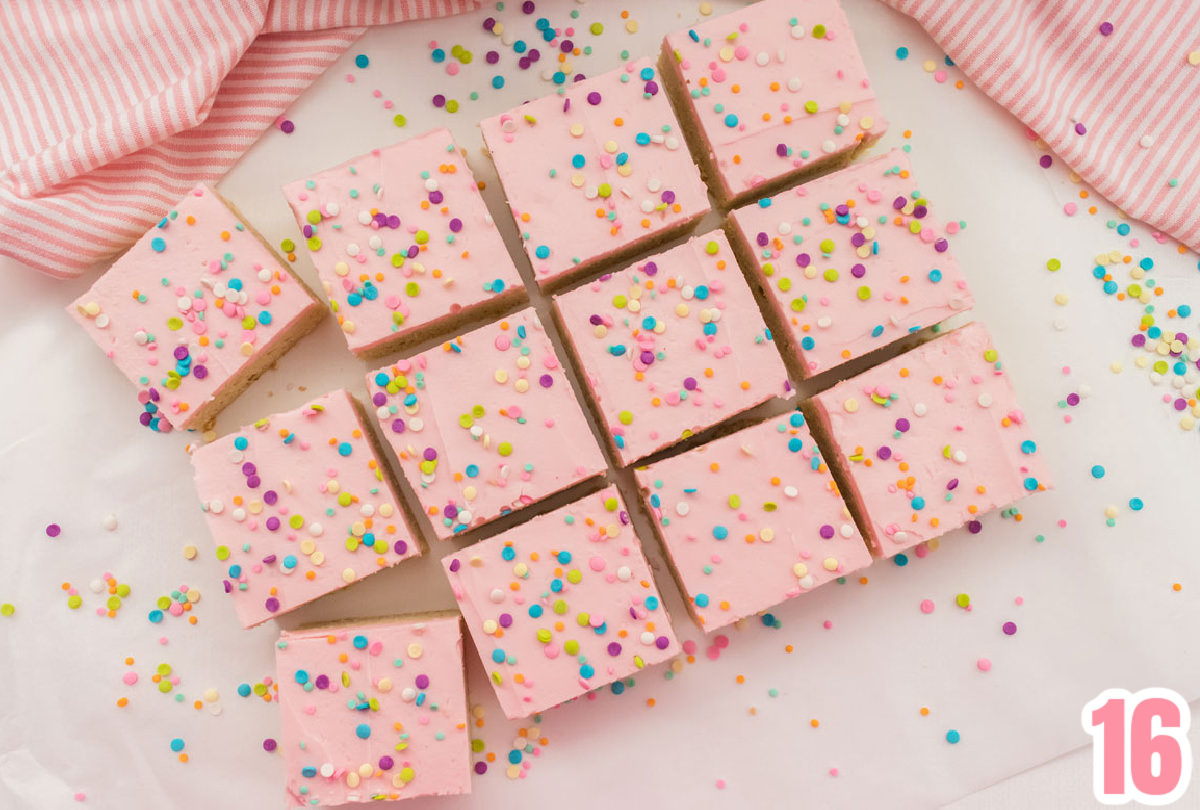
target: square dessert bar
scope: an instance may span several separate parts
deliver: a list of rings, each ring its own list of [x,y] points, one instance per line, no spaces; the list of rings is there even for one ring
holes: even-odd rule
[[[268,246],[214,190],[200,184],[174,207],[67,309],[125,376],[141,389],[142,423],[157,430],[206,428],[237,395],[319,322],[325,310],[302,282],[292,275]]]
[[[734,211],[728,222],[732,242],[782,328],[776,338],[797,366],[797,373],[810,376],[889,344],[973,306],[974,300],[944,236],[958,227],[940,228],[928,215],[929,201],[919,195],[905,152],[899,149]]]
[[[296,410],[271,416],[192,451],[196,488],[221,561],[227,568],[224,585],[243,624],[249,628],[375,572],[421,553],[416,533],[411,530],[369,430],[364,426],[358,406],[346,391],[334,391]]]
[[[673,657],[679,648],[638,539],[614,486],[445,557],[442,561],[460,608],[506,717],[520,718],[552,707]]]
[[[636,477],[692,614],[707,632],[760,612],[868,565],[872,559],[799,410],[713,441],[688,452],[636,470]]]
[[[660,62],[666,84],[714,194],[723,206],[738,204],[792,182],[843,166],[882,135],[887,124],[879,109],[851,29],[837,0],[763,0],[665,37]]]
[[[643,58],[604,74],[565,86],[558,94],[534,100],[508,112],[482,121],[480,125],[539,284],[555,282],[585,271],[603,260],[614,260],[668,239],[709,211],[708,196],[651,59]]]
[[[722,231],[714,231],[555,298],[558,313],[619,458],[626,464],[787,391],[787,374],[755,301]]]
[[[281,633],[276,646],[277,683],[281,721],[280,748],[286,769],[286,793],[293,806],[324,806],[471,793],[470,751],[460,618],[455,613],[345,622]]]
[[[451,327],[467,315],[496,311],[525,294],[518,273],[482,198],[472,172],[447,129],[441,128],[369,153],[282,187],[295,215],[330,304],[353,352],[360,354],[378,354],[437,329]]]
[[[400,466],[441,539],[482,524],[603,472],[607,468],[559,359],[534,310],[528,309],[473,331],[411,358],[404,359],[366,375],[369,397],[381,429],[400,459]]]
[[[851,507],[856,510],[875,554],[886,557],[965,525],[973,534],[981,530],[980,516],[1048,486],[1045,468],[986,329],[976,322],[950,332],[821,393],[813,399],[819,430],[825,431],[836,450],[831,462],[840,469]]]

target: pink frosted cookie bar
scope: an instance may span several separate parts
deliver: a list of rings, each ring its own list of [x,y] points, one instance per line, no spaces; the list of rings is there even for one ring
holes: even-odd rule
[[[676,234],[709,210],[707,194],[651,59],[642,58],[610,72],[569,85],[560,94],[540,98],[479,124],[539,283],[555,282],[591,267],[599,261],[620,257]]]
[[[945,233],[928,215],[928,201],[915,193],[917,186],[904,151],[897,150],[735,211],[730,219],[730,235],[779,321],[788,327],[777,337],[806,377],[879,348],[972,307],[974,302],[957,262],[948,249]]]
[[[400,465],[440,539],[482,524],[605,471],[606,466],[553,347],[534,310],[528,308],[498,322],[474,330],[412,358],[403,359],[367,375],[368,394],[381,430],[399,457]]]
[[[743,277],[724,234],[716,230],[556,298],[559,314],[619,458],[627,464],[786,391],[786,372],[753,296]]]
[[[870,564],[871,557],[799,410],[713,441],[688,452],[636,470],[636,476],[678,580],[695,617],[707,632],[760,612]]]
[[[196,488],[222,565],[226,566],[225,589],[232,596],[240,621],[249,628],[421,552],[369,432],[362,423],[357,405],[345,391],[334,391],[296,410],[267,417],[237,432],[195,449],[192,454]]]
[[[886,557],[965,525],[972,534],[981,530],[980,516],[1048,486],[1045,468],[986,329],[976,322],[946,334],[821,393],[813,401],[820,425],[837,451],[831,461],[842,470],[849,504],[856,509],[875,554]]]
[[[188,194],[67,309],[126,377],[140,388],[139,399],[144,406],[141,423],[157,430],[205,428],[215,415],[321,319],[324,311],[319,302],[215,191],[201,184]]]
[[[881,136],[886,127],[848,22],[837,0],[763,0],[665,37],[660,63],[670,91],[682,111],[684,126],[695,142],[713,193],[723,205],[738,204],[790,182],[841,166]]]
[[[441,128],[353,159],[338,166],[283,186],[283,190],[301,228],[326,294],[352,351],[377,355],[414,336],[451,325],[466,315],[499,309],[524,293],[520,278],[478,190],[475,179],[447,129]]]
[[[279,745],[285,765],[287,797],[293,806],[328,806],[470,793],[470,740],[463,669],[461,626],[458,615],[432,615],[347,622],[282,633],[275,649],[281,729]]]
[[[510,718],[526,717],[636,673],[677,654],[678,645],[639,542],[615,487],[611,487],[446,557],[442,561],[462,613],[505,714]]]

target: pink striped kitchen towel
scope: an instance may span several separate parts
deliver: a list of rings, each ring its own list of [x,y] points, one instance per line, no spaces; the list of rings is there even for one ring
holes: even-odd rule
[[[882,0],[919,22],[975,84],[1037,133],[1080,177],[1122,210],[1200,251],[1200,0]]]
[[[0,11],[0,187],[0,252],[45,273],[70,278],[132,243],[196,183],[218,180],[280,114],[366,30],[366,26],[448,15],[478,8],[481,0],[69,0],[1,0]]]

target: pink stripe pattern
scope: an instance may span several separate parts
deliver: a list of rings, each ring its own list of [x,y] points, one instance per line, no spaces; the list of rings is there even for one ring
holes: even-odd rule
[[[1200,48],[1200,2],[1156,0],[883,0],[886,4],[916,19],[978,87],[1017,116],[1090,186],[1128,214],[1171,236],[1194,250],[1200,250],[1200,114],[1200,65],[1193,65],[1188,57]]]
[[[451,15],[479,8],[478,0],[108,0],[6,0],[0,3],[0,34],[6,45],[0,52],[0,253],[53,276],[72,277],[127,247],[198,182],[215,183],[306,88],[372,25]]]

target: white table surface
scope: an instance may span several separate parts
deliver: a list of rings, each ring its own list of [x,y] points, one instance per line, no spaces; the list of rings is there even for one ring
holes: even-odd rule
[[[498,760],[462,799],[409,801],[406,809],[550,806],[607,808],[622,800],[663,807],[931,807],[1091,806],[1089,753],[1064,754],[1089,742],[1078,724],[1081,705],[1104,688],[1163,686],[1200,698],[1200,659],[1189,640],[1200,599],[1200,545],[1194,541],[1197,432],[1184,433],[1128,346],[1140,314],[1137,305],[1104,296],[1091,276],[1094,254],[1114,249],[1154,257],[1165,305],[1186,302],[1197,286],[1196,256],[1153,241],[1144,225],[1122,238],[1104,223],[1116,213],[1064,217],[1061,203],[1077,190],[1058,166],[1044,172],[1020,124],[976,91],[937,83],[920,65],[943,56],[915,24],[872,0],[844,0],[891,128],[883,147],[911,142],[913,166],[934,217],[968,222],[952,244],[978,300],[975,317],[988,323],[1058,487],[1021,503],[1022,522],[989,516],[979,536],[956,532],[934,553],[903,568],[880,562],[865,572],[870,584],[831,585],[779,608],[780,630],[747,621],[715,662],[704,655],[707,642],[686,617],[669,576],[659,578],[680,635],[700,642],[698,657],[668,683],[661,668],[647,672],[621,697],[605,693],[545,713],[539,731],[548,741],[521,780],[509,781],[501,765],[520,724],[504,722],[475,659],[468,660],[471,699],[486,710],[481,736]],[[156,435],[138,425],[134,392],[61,309],[91,281],[57,282],[8,262],[0,265],[0,364],[6,379],[0,404],[0,490],[7,564],[0,567],[0,601],[16,604],[16,616],[0,619],[0,808],[283,808],[281,757],[263,752],[261,742],[279,731],[274,705],[236,696],[236,686],[272,675],[274,624],[242,632],[219,586],[220,575],[191,485],[185,434]],[[482,54],[497,43],[479,25],[490,12],[532,42],[534,18],[490,8],[473,16],[373,30],[289,110],[295,133],[268,132],[219,187],[275,243],[298,232],[278,188],[282,183],[433,126],[450,125],[487,187],[484,195],[510,240],[515,237],[474,123],[551,87],[536,70],[521,74],[504,46],[501,72],[487,69]],[[222,432],[341,385],[362,394],[362,371],[330,318],[226,411],[217,426]],[[591,75],[620,64],[620,52],[653,53],[661,34],[697,20],[699,3],[538,0],[538,12],[558,26],[605,22],[604,36],[576,35],[595,50],[575,68]],[[428,554],[288,615],[280,624],[448,607],[454,602],[435,559],[455,544],[443,543]],[[195,627],[176,620],[153,626],[145,619],[156,598],[184,584],[202,591]],[[134,590],[115,620],[98,617],[89,583],[110,571]],[[476,61],[454,78],[430,62],[428,42],[473,49]],[[155,691],[149,676],[164,661],[181,677],[182,705]],[[209,687],[220,690],[219,717],[189,705]],[[456,116],[430,106],[434,91],[460,98]],[[60,585],[69,581],[84,595],[84,609],[70,611]],[[1084,385],[1092,394],[1066,412],[1057,403]],[[168,746],[174,736],[185,739],[190,762],[180,764]],[[618,15],[627,6],[640,31],[630,35]],[[1115,528],[1106,528],[1103,508],[1121,506]],[[971,613],[952,605],[960,591],[972,595]],[[141,681],[122,684],[128,655]],[[1135,515],[1124,505],[1136,494],[1147,506]],[[490,89],[494,71],[508,78],[503,92]],[[295,267],[311,281],[313,268],[302,254]],[[109,512],[119,517],[114,533],[100,527]],[[353,68],[356,53],[370,55],[369,69]],[[64,527],[57,540],[44,535],[50,521]],[[1065,265],[1054,275],[1044,269],[1052,255]],[[1109,470],[1099,482],[1088,473],[1097,462]],[[201,550],[193,562],[181,553],[189,542]],[[956,747],[943,738],[952,727],[963,735]],[[938,604],[931,616],[918,609],[925,597]],[[1010,619],[1020,630],[1009,638],[999,628]],[[905,63],[893,56],[900,44],[913,52]],[[1119,358],[1129,370],[1115,376],[1108,365]],[[995,664],[986,675],[975,667],[981,656]],[[409,119],[403,130],[391,124],[396,111]]]

